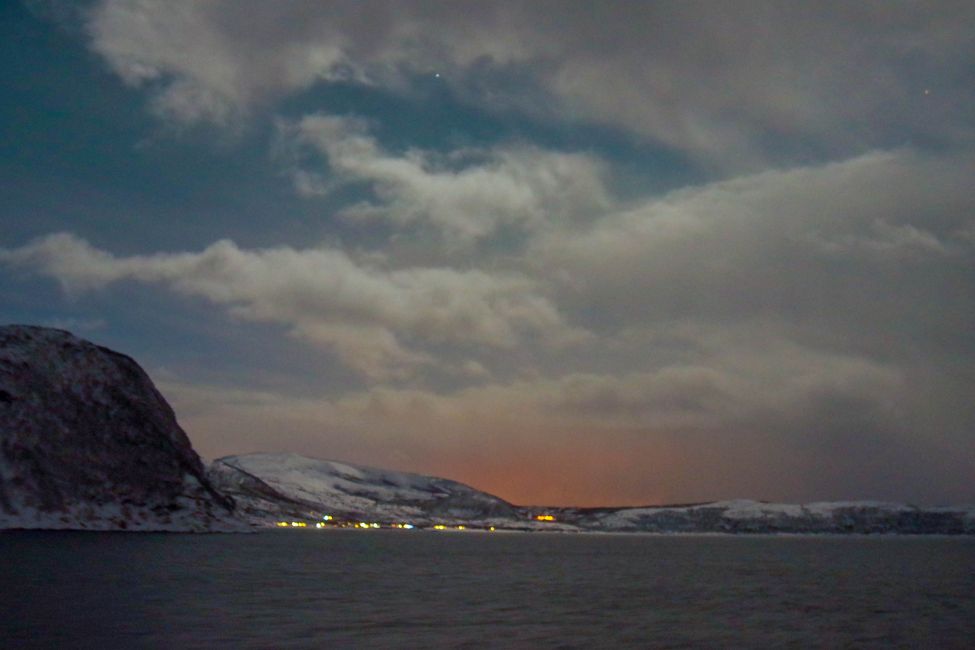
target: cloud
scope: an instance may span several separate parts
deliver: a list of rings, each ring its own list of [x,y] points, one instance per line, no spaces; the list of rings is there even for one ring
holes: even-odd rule
[[[941,351],[972,347],[964,314],[974,312],[972,268],[975,251],[964,234],[971,227],[973,202],[969,189],[971,159],[932,158],[907,151],[874,153],[837,163],[766,172],[679,190],[611,214],[577,229],[545,232],[526,253],[539,275],[550,279],[561,308],[603,335],[636,326],[665,335],[695,325],[752,323],[757,330],[769,323],[789,326],[797,337],[811,337],[884,355],[935,344]],[[930,339],[921,332],[940,332]]]
[[[294,334],[335,350],[346,364],[374,378],[394,376],[415,366],[434,362],[431,356],[403,345],[403,337],[419,343],[511,349],[530,339],[566,340],[580,334],[565,323],[552,303],[527,278],[514,274],[490,274],[479,270],[461,271],[444,268],[387,269],[358,263],[342,251],[331,249],[296,249],[283,247],[244,251],[230,241],[220,241],[197,253],[177,253],[117,258],[72,235],[61,233],[37,240],[15,250],[0,250],[0,262],[28,268],[57,279],[68,293],[91,291],[121,280],[161,284],[182,295],[201,297],[226,308],[235,316],[249,320],[286,324]]]
[[[363,182],[370,185],[380,202],[358,204],[342,211],[346,219],[383,219],[400,226],[418,224],[431,226],[453,244],[466,244],[496,234],[501,228],[512,227],[525,231],[535,231],[549,224],[573,220],[606,211],[611,202],[602,179],[605,171],[599,161],[582,154],[557,153],[527,146],[460,150],[441,155],[413,149],[399,156],[383,151],[360,119],[312,114],[293,124],[281,124],[281,149],[290,149],[297,159],[308,146],[326,156],[330,174],[326,175],[300,168],[295,171],[295,187],[305,195],[326,194],[339,183]]]
[[[975,37],[967,27],[975,17],[970,2],[831,4],[814,8],[764,3],[724,8],[701,2],[600,5],[595,12],[591,2],[546,2],[482,4],[361,2],[352,7],[309,2],[275,3],[183,0],[163,4],[104,0],[92,7],[87,25],[92,47],[126,83],[152,89],[154,111],[171,120],[232,124],[254,108],[320,84],[342,80],[403,91],[418,77],[440,72],[459,97],[477,105],[527,111],[541,118],[602,123],[658,141],[713,165],[740,169],[778,151],[796,158],[901,144],[906,139],[971,142],[973,122],[965,108],[975,100],[969,63],[975,51]]]
[[[149,2],[102,2],[92,7],[87,24],[92,46],[127,85],[153,87],[152,109],[160,116],[182,122],[211,121],[229,126],[262,99],[307,87],[318,80],[333,80],[347,77],[340,27],[322,19],[308,22],[311,6],[292,5],[297,12],[280,13],[264,3],[233,4],[177,2],[164,8]]]
[[[650,371],[614,374],[570,373],[557,377],[500,382],[443,393],[423,389],[376,387],[340,396],[313,398],[187,385],[172,381],[163,385],[198,445],[210,456],[233,452],[287,448],[312,455],[449,475],[517,502],[604,505],[609,502],[641,503],[747,497],[799,501],[857,496],[935,502],[965,498],[967,466],[975,451],[964,434],[931,428],[937,409],[925,405],[930,395],[918,394],[913,375],[893,364],[801,346],[782,337],[714,331],[712,344],[693,358]],[[930,482],[930,472],[938,472],[943,480]],[[923,425],[925,436],[919,439],[915,427]]]

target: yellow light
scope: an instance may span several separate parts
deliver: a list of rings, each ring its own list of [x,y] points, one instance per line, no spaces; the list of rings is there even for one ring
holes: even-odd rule
[[[491,526],[489,530],[491,531],[489,532],[493,532],[495,531],[495,527]]]
[[[461,525],[456,526],[457,530],[465,530],[465,526]]]
[[[555,521],[555,519],[553,515],[543,514],[545,515],[538,515],[536,516],[536,520],[541,521]]]
[[[276,526],[281,527],[288,527],[289,525],[289,523],[285,521],[281,521],[276,523]]]
[[[334,518],[330,515],[324,515],[323,518],[324,521],[330,521]]]
[[[364,528],[369,528],[369,524],[364,522],[361,522],[357,525],[360,527],[366,529]]]
[[[435,530],[444,530],[446,527],[447,526],[440,524],[438,524],[434,526]]]

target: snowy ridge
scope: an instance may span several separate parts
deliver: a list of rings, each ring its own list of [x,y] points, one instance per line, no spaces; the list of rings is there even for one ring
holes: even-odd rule
[[[233,514],[233,503],[215,490],[172,411],[143,370],[128,357],[77,338],[65,331],[29,326],[0,326],[0,529],[29,528],[103,530],[219,531],[243,529]]]
[[[924,509],[902,504],[872,501],[818,502],[803,505],[764,502],[744,499],[688,505],[633,508],[580,508],[515,506],[493,496],[455,481],[334,461],[313,459],[293,454],[254,454],[218,459],[208,469],[214,484],[235,498],[242,513],[255,525],[270,525],[279,520],[319,521],[326,513],[340,519],[385,523],[408,522],[422,526],[441,524],[517,530],[575,532],[744,533],[844,533],[975,534],[975,510],[969,507],[945,507]],[[539,521],[539,514],[552,519]]]
[[[213,462],[208,471],[211,479],[217,487],[234,498],[243,514],[256,523],[267,524],[273,520],[300,517],[319,519],[325,514],[352,520],[356,519],[388,523],[407,521],[420,524],[486,521],[490,519],[513,520],[518,518],[518,510],[503,500],[460,483],[446,479],[368,467],[341,462],[315,459],[288,453],[261,453],[221,458]]]
[[[897,503],[869,501],[817,502],[802,505],[763,502],[750,500],[734,500],[673,507],[668,506],[637,508],[601,509],[589,512],[577,511],[576,523],[585,529],[611,531],[770,533],[842,533],[975,534],[975,511],[969,507],[949,507],[923,508]]]

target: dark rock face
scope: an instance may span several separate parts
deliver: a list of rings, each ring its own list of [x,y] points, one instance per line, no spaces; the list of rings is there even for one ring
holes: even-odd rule
[[[174,413],[143,370],[128,357],[77,338],[65,331],[29,326],[0,326],[0,528],[48,528],[110,530],[216,530],[234,527],[233,501],[217,492],[206,477],[204,467],[175,418]]]

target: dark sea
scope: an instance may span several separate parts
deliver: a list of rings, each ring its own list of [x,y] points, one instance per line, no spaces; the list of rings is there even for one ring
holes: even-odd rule
[[[975,648],[975,538],[585,535],[404,531],[288,531],[243,535],[205,535],[27,532],[0,533],[0,648],[778,648]]]

